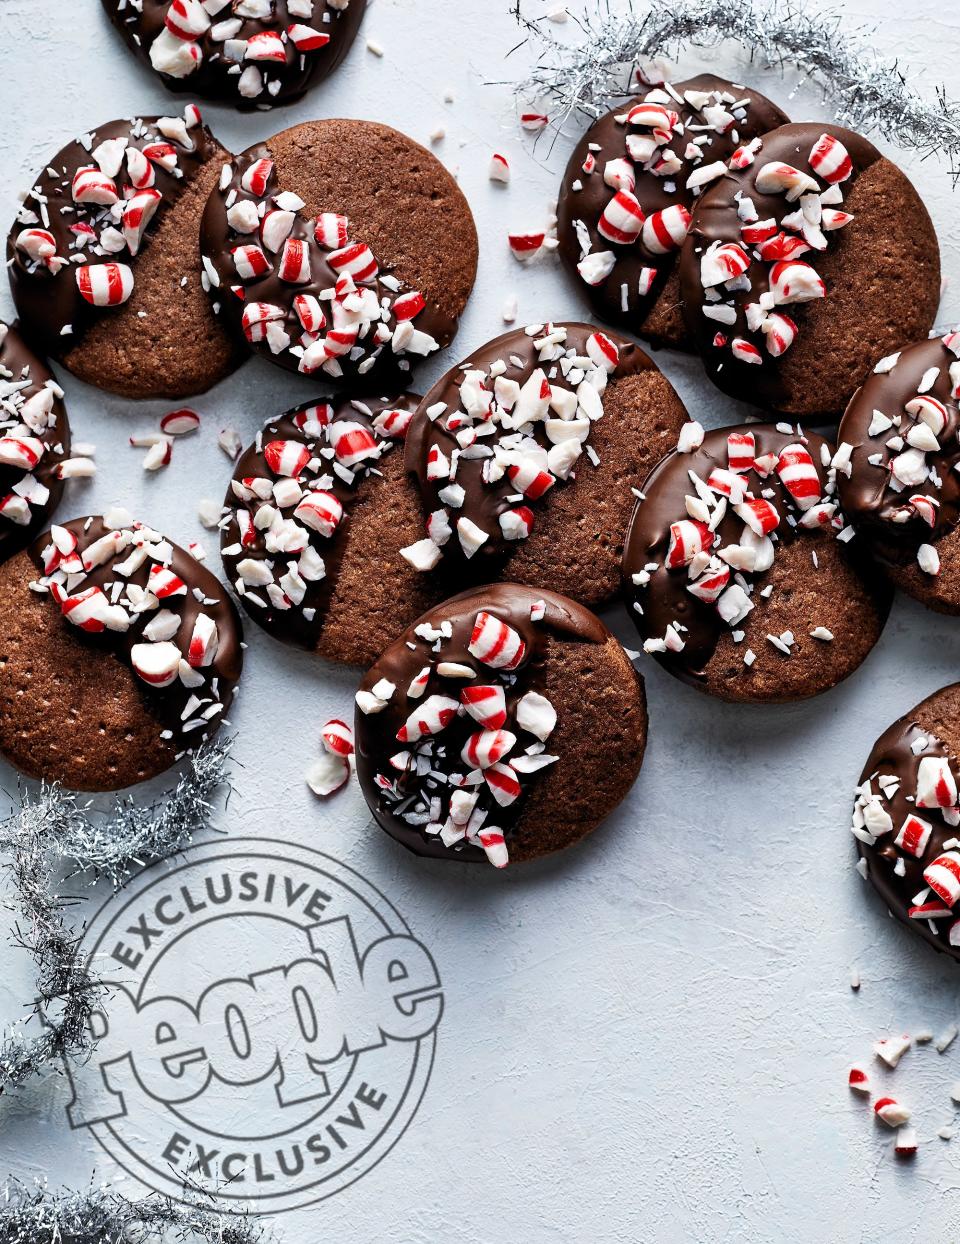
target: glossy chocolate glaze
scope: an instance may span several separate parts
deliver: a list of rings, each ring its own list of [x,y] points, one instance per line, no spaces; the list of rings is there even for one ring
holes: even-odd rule
[[[767,162],[783,162],[813,175],[807,160],[811,149],[822,134],[833,135],[845,146],[853,164],[852,176],[840,184],[845,199],[859,176],[882,156],[864,137],[838,126],[817,122],[787,124],[763,136],[763,144],[753,164],[744,170],[729,170],[723,178],[709,186],[696,205],[690,231],[682,249],[679,268],[682,301],[687,328],[702,358],[709,377],[726,393],[759,406],[778,409],[785,398],[777,360],[765,349],[763,332],[748,330],[745,308],[769,290],[770,264],[754,260],[745,275],[750,288],[738,289],[732,297],[738,315],[734,324],[721,323],[702,314],[706,300],[700,272],[701,255],[714,242],[739,242],[741,237],[737,195],[751,198],[761,221],[773,218],[778,222],[800,207],[780,193],[764,194],[755,189],[757,175]],[[729,340],[739,336],[759,348],[763,361],[758,365],[745,363],[734,358],[728,346],[718,347],[712,343],[718,331]],[[856,219],[844,229],[827,235],[828,250],[850,243],[845,234],[856,234]],[[790,304],[782,309],[797,324],[798,338],[803,334],[806,304]],[[817,269],[819,252],[811,250],[800,258]]]
[[[595,121],[583,136],[571,156],[562,180],[557,207],[559,252],[575,283],[587,296],[600,317],[642,335],[645,320],[679,261],[679,251],[653,255],[639,240],[630,246],[617,245],[602,237],[596,228],[603,210],[615,191],[603,181],[603,169],[609,159],[628,158],[624,140],[629,128],[616,121],[645,96],[637,94]],[[634,194],[646,217],[677,203],[691,211],[696,199],[685,183],[689,172],[700,165],[728,159],[743,142],[787,123],[788,117],[778,106],[754,89],[736,85],[713,74],[705,73],[670,85],[680,97],[687,91],[730,93],[737,101],[749,100],[745,116],[723,135],[707,128],[696,130],[689,127],[704,126],[703,110],[678,104],[682,127],[665,147],[682,159],[689,142],[706,135],[711,140],[702,146],[703,158],[696,166],[687,160],[677,177],[659,177],[638,165]],[[591,241],[591,251],[613,250],[618,260],[608,278],[598,286],[587,285],[576,270],[583,253],[575,222],[581,222]],[[656,268],[657,275],[650,292],[641,298],[637,287],[641,268]],[[597,166],[589,176],[582,171],[585,159],[592,154]],[[627,285],[628,297],[625,310],[622,300],[622,286]],[[583,185],[579,191],[572,187],[577,180]]]
[[[263,588],[249,589],[266,602],[266,608],[247,601],[246,594],[237,596],[248,615],[275,638],[312,651],[316,648],[336,586],[343,555],[349,540],[351,506],[361,488],[377,487],[376,474],[366,477],[358,471],[352,483],[330,471],[328,462],[320,472],[330,477],[325,490],[334,494],[343,506],[343,516],[331,538],[305,528],[309,541],[324,560],[325,577],[308,583],[302,606],[279,610],[272,605]],[[254,514],[262,502],[257,499],[241,501],[230,487],[223,502],[230,519],[221,529],[221,554],[226,575],[232,583],[238,579],[237,564],[246,557],[276,564],[275,580],[285,572],[289,556],[267,551],[263,533],[255,530],[255,542],[236,551],[241,535],[236,513],[242,508]],[[261,447],[272,440],[291,440],[317,452],[327,444],[304,434],[294,418],[314,403],[307,403],[264,425],[258,444],[251,445],[239,459],[232,479],[265,478],[273,482],[279,478],[270,470]],[[393,398],[339,399],[335,402],[333,420],[351,420],[375,432],[372,419],[385,410],[415,411],[420,395],[405,393]],[[390,437],[377,437],[383,447],[382,455],[403,450]],[[306,471],[300,478],[301,483],[317,476]],[[304,616],[304,610],[313,611],[313,617]],[[370,566],[371,575],[377,574],[377,567]]]
[[[8,270],[12,292],[25,336],[42,351],[59,360],[79,343],[87,326],[119,308],[93,306],[82,298],[76,282],[76,256],[91,264],[117,262],[131,266],[136,280],[137,258],[146,252],[160,223],[217,147],[207,126],[197,125],[187,131],[194,148],[189,150],[167,138],[156,128],[157,117],[145,117],[134,120],[117,120],[99,127],[80,139],[69,143],[50,161],[33,184],[46,199],[46,208],[39,221],[26,221],[24,213],[41,211],[34,197],[28,196],[9,232],[7,244]],[[75,204],[72,195],[73,176],[82,168],[97,166],[91,152],[106,139],[129,138],[128,146],[141,150],[152,143],[172,143],[177,153],[177,168],[171,172],[152,162],[154,177],[153,187],[163,196],[134,257],[127,248],[112,254],[89,245],[79,249],[70,225],[91,221],[98,234],[104,226],[115,225],[108,207]],[[57,255],[72,260],[55,274],[31,259],[14,244],[19,233],[26,228],[44,228],[54,235]],[[126,173],[125,164],[115,178],[122,200]]]
[[[357,35],[367,0],[350,0],[346,9],[337,8],[326,0],[314,0],[312,16],[290,12],[289,0],[272,0],[270,17],[265,19],[244,16],[230,38],[243,41],[263,32],[284,33],[291,24],[302,23],[331,36],[327,46],[301,55],[288,39],[285,61],[243,61],[239,70],[253,63],[267,76],[270,87],[254,98],[246,98],[238,92],[238,66],[224,54],[225,41],[212,39],[211,32],[218,23],[235,18],[232,5],[212,17],[214,25],[196,41],[204,56],[201,65],[184,79],[158,72],[161,80],[170,91],[230,103],[242,110],[262,109],[294,101],[339,66]],[[171,0],[142,0],[141,12],[121,0],[102,0],[105,10],[131,50],[150,66],[149,48],[165,27],[164,20]]]
[[[31,542],[56,510],[62,496],[64,484],[57,474],[57,466],[70,455],[70,426],[63,400],[55,396],[52,411],[55,423],[39,434],[32,429],[30,435],[42,441],[47,447],[37,466],[29,473],[50,492],[45,505],[31,505],[30,524],[18,525],[0,516],[0,561],[4,561]],[[13,427],[20,426],[16,403],[11,400],[11,394],[18,394],[27,400],[46,386],[48,381],[56,383],[50,370],[25,343],[17,325],[7,326],[0,322],[0,436]],[[18,468],[0,465],[0,499],[6,496],[24,480],[25,472]]]
[[[361,789],[376,820],[390,836],[418,855],[472,862],[485,861],[483,849],[464,842],[448,849],[438,837],[398,816],[375,783],[376,774],[387,774],[405,796],[421,786],[391,766],[388,759],[404,747],[396,738],[397,731],[426,696],[439,693],[454,696],[471,680],[442,678],[434,669],[423,697],[415,700],[406,694],[411,681],[424,667],[444,660],[473,667],[478,684],[498,683],[504,686],[508,712],[508,727],[518,734],[517,754],[536,739],[513,726],[515,704],[527,691],[543,691],[547,636],[602,646],[611,634],[594,614],[560,594],[505,582],[462,593],[427,613],[400,636],[363,677],[359,689],[368,691],[384,678],[396,685],[396,692],[381,713],[364,714],[358,706],[355,717],[356,760]],[[523,659],[513,673],[493,670],[467,651],[476,616],[481,609],[500,618],[520,634],[526,646]],[[540,780],[549,781],[551,765],[522,779],[523,794],[510,806],[499,807],[484,787],[480,805],[491,809],[488,823],[502,828],[509,848],[510,830],[521,818],[527,792]],[[470,767],[459,760],[462,746],[481,727],[471,716],[460,715],[439,736],[455,770],[464,774]],[[437,627],[448,621],[453,633],[435,652],[435,643],[416,635],[416,628],[426,622]],[[542,621],[531,621],[531,606],[541,600],[547,608]],[[561,756],[557,763],[572,762],[576,758]],[[551,751],[549,738],[544,750]]]
[[[949,368],[958,363],[957,355],[937,337],[906,347],[890,370],[871,373],[849,403],[838,430],[838,443],[852,445],[851,476],[838,475],[838,489],[846,515],[869,542],[873,553],[882,564],[898,565],[915,560],[919,544],[934,543],[955,528],[960,517],[960,441],[960,413]],[[946,427],[938,434],[941,450],[927,453],[927,461],[939,478],[939,487],[928,480],[924,484],[896,491],[891,485],[890,463],[901,450],[888,448],[887,442],[898,435],[904,437],[918,422],[917,415],[905,413],[905,404],[918,395],[923,376],[937,368],[936,380],[924,391],[943,404],[947,412]],[[913,494],[932,497],[939,502],[932,528],[906,501]],[[876,411],[902,422],[870,437],[869,429]],[[870,463],[870,457],[879,457],[879,463]]]
[[[186,656],[196,619],[202,611],[216,622],[220,645],[212,664],[197,671],[204,676],[204,687],[187,688],[178,677],[168,687],[152,688],[133,672],[133,681],[162,730],[170,731],[170,746],[177,754],[194,748],[215,733],[229,710],[242,669],[242,631],[239,616],[221,582],[188,552],[167,540],[172,557],[166,564],[187,586],[187,594],[163,599],[159,606],[179,613],[181,621],[172,640]],[[112,653],[130,667],[132,646],[143,641],[142,628],[159,611],[155,610],[133,615],[134,621],[128,630],[88,633],[64,618],[62,623],[73,636],[91,649],[90,677],[96,677],[96,654]],[[113,600],[109,585],[118,582],[146,589],[151,566],[159,564],[148,558],[140,568],[122,578],[113,569],[131,553],[132,546],[83,575],[78,591],[97,585]],[[99,516],[77,518],[61,525],[77,536],[79,553],[112,530]],[[200,698],[204,704],[186,717],[188,722],[215,701],[222,705],[222,711],[211,718],[210,723],[185,732],[183,713],[192,696]],[[32,544],[28,553],[38,570],[38,579],[43,575],[43,550],[52,542],[47,531]],[[58,609],[55,599],[49,596],[50,609]]]
[[[428,392],[422,400],[406,437],[405,460],[407,470],[417,478],[425,515],[445,506],[438,493],[451,481],[427,479],[427,457],[434,445],[448,457],[458,445],[456,437],[443,426],[444,416],[431,420],[426,411],[441,401],[451,410],[458,409],[461,380],[465,369],[488,371],[495,362],[506,365],[501,375],[522,385],[538,367],[543,367],[551,386],[574,389],[560,374],[555,363],[541,363],[534,343],[541,334],[530,335],[522,329],[510,331],[492,340],[449,371]],[[459,458],[456,481],[466,492],[462,508],[450,511],[451,520],[465,516],[489,533],[489,538],[469,560],[455,535],[442,547],[443,561],[480,583],[495,578],[517,543],[503,538],[498,516],[517,505],[518,490],[505,474],[500,481],[488,485],[482,478],[484,459]],[[654,369],[655,365],[637,345],[616,333],[606,334],[619,348],[619,365],[607,378],[608,387],[627,376]],[[598,329],[583,323],[559,323],[551,327],[567,329],[567,337],[562,347],[583,356],[587,339]],[[560,481],[540,499],[523,503],[535,512],[549,506],[551,495],[557,490],[576,487],[576,472],[594,469],[583,454],[567,481]],[[529,425],[527,432],[543,446],[549,447],[542,423]],[[531,538],[536,540],[536,522]]]

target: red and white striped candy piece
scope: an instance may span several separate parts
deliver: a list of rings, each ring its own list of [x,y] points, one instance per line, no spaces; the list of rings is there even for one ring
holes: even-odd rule
[[[606,185],[615,190],[625,190],[632,193],[635,189],[636,179],[634,166],[631,161],[624,158],[617,158],[606,161],[603,172],[603,179]],[[592,152],[584,163],[583,170],[588,173],[592,172],[595,165],[588,167],[589,161],[594,159]]]
[[[338,273],[349,275],[359,284],[376,278],[378,270],[377,262],[371,250],[365,243],[357,242],[331,252],[327,257],[328,264]]]
[[[820,225],[821,230],[825,232],[834,231],[843,228],[854,220],[854,214],[828,207],[823,207]]]
[[[364,425],[350,421],[341,421],[330,425],[329,440],[339,463],[352,468],[368,458],[379,456],[380,449],[378,440],[372,431]]]
[[[173,34],[184,41],[193,42],[210,28],[211,20],[206,10],[200,0],[172,0],[164,17],[166,28]]]
[[[504,184],[508,183],[510,179],[510,169],[507,157],[499,153],[494,153],[491,157],[488,174],[490,180]]]
[[[796,323],[788,316],[775,312],[768,315],[765,319],[762,326],[765,337],[766,348],[769,354],[774,357],[781,357],[795,340],[798,331]]]
[[[348,217],[330,212],[320,213],[315,222],[314,229],[314,237],[318,245],[331,250],[339,250],[345,247],[348,241]]]
[[[802,194],[809,192],[817,193],[820,188],[818,184],[812,177],[791,165],[782,162],[770,161],[758,169],[755,181],[756,189],[762,194],[785,194],[790,201],[797,199]]]
[[[270,31],[263,31],[254,34],[248,38],[244,55],[244,59],[252,61],[286,62],[286,47],[278,32]]]
[[[907,413],[913,415],[921,422],[927,425],[936,436],[940,436],[946,427],[948,419],[948,411],[944,404],[929,394],[924,394],[916,396],[908,401],[904,408]]]
[[[780,515],[771,502],[764,498],[749,498],[734,507],[735,512],[746,524],[755,535],[762,537],[776,529],[780,521]]]
[[[511,464],[507,469],[508,476],[515,487],[529,499],[536,500],[543,496],[556,482],[554,476],[548,471],[540,467],[537,461],[531,454],[523,457],[520,463]]]
[[[121,305],[127,301],[133,292],[134,284],[133,272],[129,266],[118,263],[104,263],[102,264],[86,264],[76,268],[76,281],[79,292],[85,301],[97,307],[111,307]]]
[[[468,648],[469,652],[479,660],[492,668],[511,670],[517,668],[524,658],[526,645],[520,634],[506,623],[491,613],[481,610],[476,616]]]
[[[163,434],[169,436],[183,436],[196,431],[200,424],[200,416],[194,411],[188,408],[182,408],[169,412],[160,419],[160,429]]]
[[[61,609],[63,616],[74,625],[89,633],[98,633],[104,631],[106,624],[105,619],[109,610],[109,603],[105,594],[99,587],[93,586],[82,591],[69,594],[54,583],[51,588],[51,592]]]
[[[319,300],[314,295],[296,294],[293,304],[295,312],[305,332],[311,334],[318,334],[326,325],[326,318]]]
[[[79,169],[74,175],[71,186],[72,197],[75,203],[105,206],[112,206],[120,201],[116,184],[112,178],[106,176],[95,165]]]
[[[619,190],[608,202],[604,208],[597,225],[597,232],[609,241],[623,245],[632,245],[640,235],[645,219],[644,212],[634,195],[627,190]]]
[[[155,643],[146,642],[133,645],[130,654],[132,668],[141,679],[153,687],[162,688],[170,685],[176,679],[181,659],[180,649],[171,641],[160,641]]]
[[[272,265],[261,247],[255,244],[248,244],[233,248],[232,254],[236,270],[242,280],[248,280],[258,278],[271,270]]]
[[[384,409],[374,418],[374,428],[382,436],[397,439],[403,439],[412,421],[414,412],[397,409]]]
[[[808,159],[811,168],[824,180],[831,184],[839,183],[848,179],[853,171],[852,161],[846,147],[834,136],[825,133],[820,136],[811,149]]]
[[[947,808],[957,806],[957,786],[947,757],[928,756],[921,758],[918,767],[916,786],[916,806],[920,808]]]
[[[695,556],[711,547],[714,537],[706,523],[691,519],[684,519],[670,524],[668,549],[665,564],[669,570],[689,565]]]
[[[848,1075],[848,1083],[850,1088],[858,1093],[869,1094],[871,1090],[870,1085],[870,1079],[868,1071],[857,1063],[850,1067]]]
[[[45,443],[35,437],[6,435],[0,437],[0,466],[6,466],[24,470],[31,470],[38,464],[46,449]]]
[[[154,189],[144,189],[128,199],[124,205],[121,224],[123,235],[131,254],[135,256],[138,252],[146,229],[157,210],[162,198],[161,194]]]
[[[723,566],[719,569],[714,571],[708,571],[695,581],[687,585],[687,590],[696,597],[708,603],[714,603],[730,583],[731,573],[729,566]]]
[[[912,814],[906,817],[894,840],[896,845],[909,854],[918,858],[922,857],[926,850],[932,831],[932,824]]]
[[[266,158],[262,158],[254,161],[243,173],[241,179],[241,187],[247,192],[261,198],[265,196],[274,168],[274,161]]]
[[[954,907],[960,898],[960,855],[955,851],[947,851],[936,857],[923,871],[923,880],[948,907]]]
[[[932,528],[936,525],[937,513],[937,504],[933,498],[919,494],[909,496],[908,503],[920,518]]]
[[[287,34],[289,39],[300,53],[317,51],[324,47],[330,42],[331,36],[303,23],[296,23],[287,27]]]
[[[897,1128],[909,1121],[910,1115],[909,1109],[898,1102],[893,1097],[885,1096],[877,1099],[874,1105],[874,1111],[877,1117],[890,1127]]]
[[[727,446],[728,466],[729,470],[738,473],[748,472],[753,469],[756,449],[756,441],[753,432],[734,432],[727,435]]]
[[[402,294],[392,302],[391,310],[396,320],[402,322],[414,319],[426,307],[426,301],[422,293],[416,289]]]
[[[549,118],[546,114],[542,114],[532,111],[523,111],[520,115],[520,124],[522,128],[528,131],[538,132],[546,127],[549,123]]]
[[[208,614],[200,613],[196,617],[188,647],[187,656],[188,664],[194,668],[208,667],[214,663],[219,647],[219,635],[216,621]]]
[[[504,689],[496,685],[474,685],[462,689],[460,695],[461,702],[469,715],[488,730],[498,730],[506,723],[507,713]]]
[[[334,494],[323,490],[310,491],[304,496],[293,511],[293,516],[309,528],[328,538],[333,535],[343,516],[343,506]]]
[[[656,254],[664,254],[680,248],[687,235],[691,219],[689,211],[682,204],[673,204],[666,208],[651,214],[644,222],[642,230],[642,242],[649,252]]]
[[[156,178],[155,168],[146,157],[140,149],[130,146],[126,151],[126,159],[129,182],[135,190],[143,190],[153,186]]]
[[[758,246],[758,254],[764,262],[774,262],[780,260],[795,259],[810,251],[811,247],[803,238],[788,235],[781,232],[763,241]]]
[[[777,305],[786,305],[814,300],[825,297],[826,291],[825,284],[813,268],[803,261],[790,260],[774,263],[769,274],[771,292]]]
[[[500,729],[487,729],[471,734],[463,746],[460,756],[464,763],[475,767],[486,768],[496,763],[509,753],[516,743],[516,737],[511,731]]]
[[[17,249],[23,252],[32,260],[45,263],[56,256],[56,241],[53,234],[46,230],[37,228],[24,229],[18,234],[15,243]]]
[[[594,364],[609,373],[615,371],[619,363],[619,348],[611,338],[602,332],[597,331],[590,334],[585,343],[586,353]]]
[[[310,461],[311,455],[307,447],[298,441],[284,440],[275,440],[267,443],[263,449],[263,455],[270,470],[276,475],[296,479],[301,473]]]
[[[331,719],[325,723],[321,731],[321,737],[324,747],[332,753],[345,757],[354,753],[354,741],[352,729],[345,723],[338,719]]]
[[[508,763],[495,763],[484,769],[483,774],[486,783],[498,805],[503,806],[510,806],[521,795],[521,786],[515,769]]]
[[[302,239],[288,238],[285,242],[281,253],[278,271],[279,279],[292,284],[305,284],[311,280],[311,266],[309,249],[306,241]]]
[[[738,475],[731,471],[721,468],[713,468],[707,479],[708,487],[713,491],[728,498],[735,504],[739,503],[744,497],[746,490],[746,482]]]
[[[153,565],[150,570],[148,578],[148,590],[160,600],[187,594],[187,587],[185,582],[168,567]]]
[[[455,718],[459,705],[458,701],[446,696],[435,694],[430,696],[412,712],[403,726],[397,731],[396,738],[402,742],[414,742],[423,737],[441,732]]]
[[[797,443],[784,447],[779,453],[776,464],[776,472],[783,485],[793,498],[802,512],[819,502],[821,494],[821,482],[811,455],[804,445]]]
[[[736,360],[749,365],[757,365],[762,364],[762,355],[755,345],[746,339],[737,337],[733,339],[730,345],[732,355]],[[726,339],[722,339],[720,345],[724,344]]]
[[[545,241],[545,232],[541,230],[522,233],[508,233],[508,245],[514,257],[521,261],[527,260],[541,250]]]
[[[740,245],[732,241],[710,247],[701,257],[701,283],[704,288],[709,288],[737,278],[747,271],[750,265],[750,258]]]
[[[277,305],[260,302],[253,302],[246,305],[241,318],[242,328],[246,339],[252,344],[261,343],[265,338],[268,324],[282,320],[286,317],[283,309]]]
[[[490,863],[497,868],[504,868],[508,866],[509,860],[508,852],[503,833],[499,828],[487,826],[479,830],[478,835],[480,843]]]
[[[651,129],[659,145],[663,145],[670,141],[673,131],[679,120],[678,114],[658,103],[644,101],[633,106],[627,114],[626,122],[628,126]]]

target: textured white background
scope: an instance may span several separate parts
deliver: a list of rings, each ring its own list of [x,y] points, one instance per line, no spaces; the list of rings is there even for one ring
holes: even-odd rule
[[[313,843],[359,869],[394,901],[437,958],[448,1000],[432,1082],[417,1118],[392,1155],[356,1185],[318,1207],[278,1219],[278,1236],[294,1244],[318,1241],[670,1241],[952,1241],[960,1237],[960,1138],[947,1145],[934,1134],[954,1114],[946,1090],[960,1075],[960,1043],[942,1058],[929,1048],[907,1054],[892,1082],[914,1107],[923,1147],[913,1167],[893,1161],[889,1135],[845,1089],[846,1067],[884,1033],[944,1027],[958,1015],[955,968],[895,927],[853,871],[848,822],[851,786],[877,733],[924,695],[958,675],[959,626],[899,599],[879,648],[847,684],[809,704],[767,709],[732,707],[698,696],[644,661],[652,729],[646,764],[631,797],[590,842],[563,858],[506,872],[415,860],[373,828],[355,788],[322,805],[301,780],[324,719],[348,712],[356,675],[284,649],[251,626],[243,692],[234,715],[240,771],[225,830]],[[300,119],[338,115],[387,121],[422,141],[440,124],[448,135],[434,150],[458,175],[476,216],[482,244],[478,284],[452,351],[423,367],[422,384],[501,329],[502,299],[515,290],[525,319],[578,317],[586,304],[550,265],[521,270],[506,252],[505,228],[540,223],[570,147],[525,147],[513,119],[511,89],[482,83],[521,75],[524,53],[503,61],[517,37],[504,0],[374,0],[360,40],[337,77],[292,108],[250,117],[209,105],[203,111],[226,145],[240,148]],[[96,0],[0,0],[0,98],[4,99],[0,178],[3,221],[13,217],[16,194],[66,139],[117,116],[173,111],[174,104],[113,38]],[[181,542],[204,535],[194,515],[198,497],[221,496],[230,471],[214,440],[218,425],[234,424],[248,441],[261,421],[314,394],[309,385],[257,361],[194,404],[204,417],[201,436],[176,447],[172,469],[148,478],[126,435],[151,428],[168,403],[128,403],[65,379],[75,437],[98,443],[99,478],[69,491],[60,515],[91,512],[119,500]],[[4,1171],[79,1185],[111,1174],[88,1139],[64,1128],[65,1083],[55,1078],[0,1101]],[[876,47],[910,67],[921,90],[956,80],[960,14],[938,0],[850,0],[840,26],[877,21]],[[947,276],[958,277],[957,202],[943,167],[890,150],[917,180],[939,231]],[[773,72],[752,71],[735,48],[708,63],[765,89],[797,118],[831,116],[829,105]],[[659,361],[699,419],[713,427],[745,414],[709,387],[692,361],[666,354]],[[27,962],[5,950],[0,1019],[12,1020],[31,991]],[[507,191],[486,180],[491,150],[508,152],[515,174]],[[960,300],[948,288],[941,319],[960,313]],[[609,619],[628,644],[633,636],[618,608]],[[383,60],[365,51],[364,36],[383,43]],[[859,995],[848,988],[852,964],[863,974]],[[0,766],[0,784],[12,791],[16,775]]]

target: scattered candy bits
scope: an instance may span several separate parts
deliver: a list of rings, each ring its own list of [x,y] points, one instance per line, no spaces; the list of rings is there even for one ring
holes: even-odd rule
[[[353,732],[347,724],[338,719],[331,719],[321,729],[322,752],[319,758],[312,763],[306,774],[306,781],[311,790],[320,797],[327,797],[343,787],[349,779],[354,748]]]

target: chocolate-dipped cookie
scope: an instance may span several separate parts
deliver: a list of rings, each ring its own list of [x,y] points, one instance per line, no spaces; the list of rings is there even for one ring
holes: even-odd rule
[[[190,104],[183,118],[139,118],[108,123],[68,144],[46,166],[24,199],[7,241],[10,283],[25,337],[87,383],[129,397],[182,397],[202,392],[234,370],[246,354],[218,325],[201,287],[197,238],[200,216],[226,155]]]
[[[205,277],[215,309],[233,333],[265,358],[290,371],[364,383],[372,391],[404,387],[415,362],[451,341],[477,273],[477,236],[470,209],[452,177],[433,155],[399,132],[374,122],[327,120],[298,125],[248,149],[226,166],[202,217],[201,240]]]
[[[860,857],[858,869],[874,886],[892,914],[937,949],[960,960],[960,810],[957,790],[960,744],[960,684],[951,684],[925,699],[879,737],[863,770],[856,793],[852,829]]]
[[[681,347],[690,346],[680,307],[677,262],[692,208],[710,170],[763,133],[788,122],[787,116],[761,93],[707,73],[676,83],[663,83],[602,116],[586,131],[570,158],[559,193],[557,234],[561,259],[600,317],[660,344]]]
[[[623,564],[625,601],[649,653],[682,681],[726,700],[757,703],[799,700],[821,693],[852,673],[876,644],[888,614],[891,591],[856,545],[837,505],[834,449],[821,437],[786,425],[759,424],[713,430],[691,438],[666,457],[644,482],[628,532]]]
[[[17,328],[0,322],[0,563],[27,545],[47,523],[59,504],[64,486],[60,471],[70,452],[70,429],[61,389],[45,364],[27,346]]]
[[[556,593],[504,582],[466,592],[431,610],[397,639],[365,675],[356,697],[356,761],[361,788],[375,817],[385,832],[418,855],[475,862],[486,858],[497,867],[546,855],[574,844],[589,834],[624,797],[641,767],[648,723],[642,682],[616,639],[592,612]]]
[[[367,0],[138,0],[102,0],[105,9],[131,51],[152,69],[170,90],[230,103],[242,109],[263,109],[298,99],[339,65],[355,38]]]
[[[222,585],[194,556],[119,511],[55,526],[0,567],[0,628],[5,638],[0,667],[0,752],[27,775],[82,790],[115,790],[157,775],[215,733],[231,704],[242,665],[240,620]]]
[[[679,264],[684,317],[711,379],[727,394],[788,414],[837,418],[876,359],[929,332],[940,298],[939,247],[928,213],[908,178],[861,136],[834,125],[810,122],[783,126],[766,135],[705,188],[697,203]]]
[[[224,570],[248,616],[275,637],[336,661],[368,666],[408,624],[445,595],[436,576],[423,575],[410,564],[404,552],[420,538],[421,518],[417,490],[404,471],[402,441],[420,397],[403,393],[392,398],[322,401],[302,406],[267,424],[238,462],[225,501],[225,515],[220,525]]]
[[[838,442],[847,458],[838,477],[840,498],[848,518],[896,586],[937,611],[960,615],[960,490],[958,434],[960,430],[960,331],[911,345],[879,361],[849,403],[838,430]]]
[[[504,578],[533,585],[547,585],[592,607],[611,601],[618,589],[625,517],[632,502],[631,488],[674,444],[688,415],[672,386],[642,350],[618,334],[602,333],[585,323],[531,325],[495,338],[447,373],[425,396],[407,434],[406,462],[419,483],[426,520],[424,539],[416,551],[426,572],[439,563],[462,584]]]

